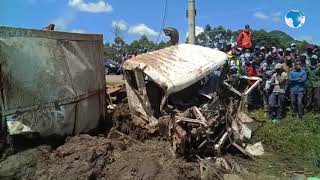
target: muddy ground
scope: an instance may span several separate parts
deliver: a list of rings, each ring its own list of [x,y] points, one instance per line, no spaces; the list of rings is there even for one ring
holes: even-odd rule
[[[8,157],[0,163],[0,179],[51,180],[83,180],[105,179],[112,180],[159,180],[200,179],[201,175],[200,170],[200,165],[196,158],[177,157],[172,150],[169,142],[157,137],[148,136],[143,130],[134,126],[130,122],[130,114],[126,103],[120,105],[107,117],[113,119],[113,124],[111,129],[100,130],[99,134],[91,135],[85,134],[65,139],[65,143],[59,146],[42,145],[25,150]],[[265,169],[266,167],[252,160],[246,159],[239,154],[232,154],[232,158],[240,164],[244,165],[243,173],[240,173],[243,179],[280,179],[279,177],[274,176],[270,176],[269,172],[261,169],[256,170],[251,168],[258,165]],[[226,179],[240,179],[240,176],[226,176]],[[217,179],[213,177],[205,177],[208,179]],[[255,171],[249,174],[246,170]],[[282,177],[281,179],[288,179],[290,177]]]
[[[108,130],[102,131],[97,135],[90,135],[84,134],[66,139],[64,144],[55,148],[49,145],[43,145],[27,149],[10,156],[0,163],[0,179],[17,179],[36,180],[59,179],[69,180],[112,179],[117,180],[122,179],[126,180],[144,179],[142,180],[157,179],[199,179],[199,165],[196,161],[192,162],[188,162],[180,158],[176,158],[174,153],[170,148],[170,142],[147,136],[145,132],[131,124],[129,120],[130,116],[128,108],[126,104],[120,104],[108,117],[114,120],[113,128]]]
[[[86,135],[81,135],[69,139],[66,143],[55,150],[51,150],[49,146],[42,146],[21,152],[9,157],[0,164],[0,179],[67,179],[65,180],[81,179],[85,180],[90,179],[112,179],[116,180],[121,179],[177,179],[198,179],[199,175],[199,171],[198,164],[194,162],[186,162],[181,159],[176,159],[173,154],[168,143],[163,141],[149,140],[142,144],[131,144],[125,140],[121,141],[111,140],[104,137],[97,137]]]

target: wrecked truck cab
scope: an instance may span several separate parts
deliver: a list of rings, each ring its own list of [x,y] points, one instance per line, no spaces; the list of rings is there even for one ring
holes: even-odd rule
[[[197,83],[224,65],[227,61],[227,56],[225,53],[218,50],[200,46],[188,44],[181,44],[143,54],[126,61],[123,66],[125,83],[127,92],[129,106],[134,123],[149,129],[157,124],[158,118],[168,114],[163,110],[167,102],[169,97],[183,91],[188,88],[192,89],[193,86],[197,86]]]

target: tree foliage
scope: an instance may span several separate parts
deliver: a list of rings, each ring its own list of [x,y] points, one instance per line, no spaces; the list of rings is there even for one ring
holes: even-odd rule
[[[217,48],[221,49],[222,48],[228,44],[232,43],[234,40],[234,32],[233,32],[229,29],[225,29],[224,27],[220,26],[213,28],[209,25],[208,24],[205,28],[204,32],[200,34],[196,37],[196,43],[200,45],[213,48]]]
[[[221,26],[215,27],[214,28],[209,25],[206,25],[204,32],[200,33],[196,38],[196,44],[208,47],[221,49],[227,45],[236,41],[237,35],[243,30],[239,30],[233,31],[225,28]],[[258,30],[252,30],[253,37],[253,41],[254,45],[265,46],[266,48],[270,48],[273,46],[284,48],[289,47],[291,43],[296,43],[299,50],[303,51],[308,44],[308,42],[304,41],[298,41],[293,38],[284,32],[280,31],[272,31],[268,32],[262,29]]]
[[[118,61],[120,61],[123,53],[133,53],[138,52],[136,53],[141,53],[158,49],[161,49],[170,46],[170,42],[165,43],[167,42],[162,41],[158,44],[154,43],[153,41],[149,40],[147,36],[144,35],[140,37],[140,39],[132,41],[129,45],[119,36],[115,37],[113,42],[111,43],[106,43],[104,46],[104,55],[105,59],[110,59]]]

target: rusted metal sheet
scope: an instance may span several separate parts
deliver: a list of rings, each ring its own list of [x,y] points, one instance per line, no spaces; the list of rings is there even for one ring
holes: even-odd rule
[[[5,27],[0,27],[0,49],[1,79],[1,108],[2,120],[7,122],[10,134],[18,134],[24,132],[39,132],[42,136],[57,135],[70,135],[76,133],[87,132],[97,127],[98,122],[100,118],[104,118],[105,81],[103,61],[102,35],[77,34],[60,32],[53,32]]]
[[[220,67],[225,64],[227,59],[227,55],[220,51],[213,49],[195,45],[187,44],[181,44],[159,50],[143,54],[128,60],[124,63],[123,68],[126,70],[131,70],[140,69],[155,82],[165,90],[167,94],[170,94],[181,90],[189,86],[198,81]]]

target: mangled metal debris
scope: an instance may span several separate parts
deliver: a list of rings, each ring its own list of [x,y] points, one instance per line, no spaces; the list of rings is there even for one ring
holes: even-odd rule
[[[198,156],[197,155],[198,160],[200,163],[200,176],[201,180],[217,179],[221,180],[225,179],[222,177],[227,173],[248,173],[246,169],[244,168],[231,158],[229,157],[221,157],[213,158],[209,157],[204,159]]]
[[[152,133],[157,132],[164,136],[168,137],[172,142],[172,148],[178,154],[190,153],[208,156],[219,156],[227,148],[234,145],[246,154],[250,156],[242,146],[241,142],[244,138],[252,136],[242,132],[243,126],[247,128],[249,126],[243,124],[245,117],[240,111],[246,97],[259,83],[261,79],[257,77],[242,77],[240,78],[257,81],[252,86],[245,89],[243,93],[236,89],[240,87],[233,87],[235,83],[229,78],[226,70],[227,59],[227,55],[220,51],[195,45],[181,44],[175,46],[144,54],[138,56],[125,62],[123,68],[129,106],[134,123],[147,129]]]

